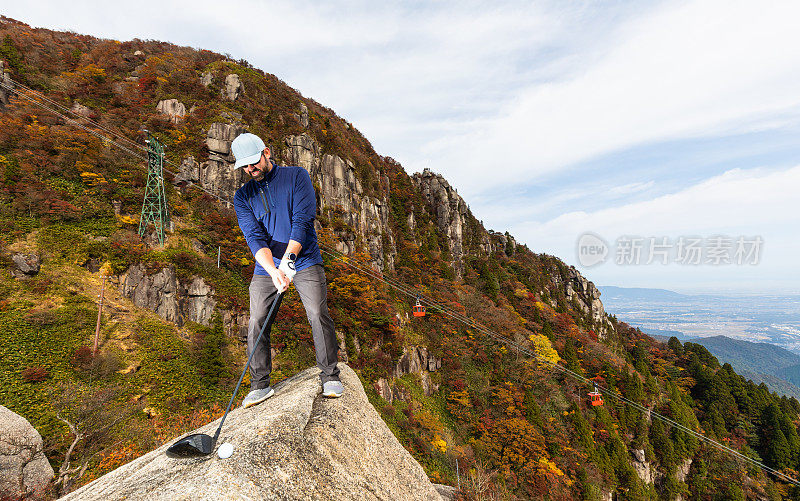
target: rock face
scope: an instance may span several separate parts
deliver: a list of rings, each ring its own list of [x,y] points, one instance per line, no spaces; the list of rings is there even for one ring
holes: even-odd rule
[[[15,266],[12,270],[12,274],[17,278],[24,278],[38,274],[41,266],[41,261],[38,254],[32,253],[30,254],[16,253],[12,255],[12,260]]]
[[[603,320],[605,316],[604,308],[600,299],[600,292],[593,283],[581,275],[574,266],[570,266],[569,271],[569,280],[565,283],[567,300],[570,301],[576,299],[580,308],[584,311],[591,313],[593,320],[598,322]]]
[[[427,168],[421,173],[416,173],[411,177],[428,203],[428,210],[434,217],[439,231],[446,235],[451,258],[450,263],[459,278],[464,271],[463,257],[470,250],[474,253],[486,255],[505,248],[508,238],[501,234],[486,231],[482,226],[477,229],[477,234],[471,234],[468,230],[468,221],[472,219],[472,215],[466,203],[453,187],[440,175],[432,172]],[[472,240],[470,249],[468,248],[467,236]]]
[[[5,71],[5,67],[4,62],[0,59],[0,110],[2,110],[8,105],[9,101],[9,97],[12,95],[14,86],[9,75]]]
[[[130,267],[120,278],[120,291],[138,306],[151,310],[166,320],[181,326],[187,321],[208,325],[216,304],[214,297],[214,291],[199,277],[193,277],[190,282],[184,283],[178,280],[173,267],[167,267],[152,275],[148,275],[143,265],[137,264]]]
[[[83,117],[90,118],[93,113],[90,108],[79,103],[76,102],[71,105],[70,111],[74,113]]]
[[[396,250],[388,222],[389,214],[388,200],[367,195],[357,177],[353,163],[342,159],[336,155],[322,154],[320,147],[309,134],[304,133],[296,136],[288,136],[285,141],[286,147],[283,152],[283,157],[287,164],[303,167],[308,171],[317,188],[319,200],[318,214],[325,207],[332,209],[333,229],[341,241],[337,244],[339,252],[352,253],[358,250],[366,250],[372,258],[373,263],[382,269],[393,269]]]
[[[232,200],[236,190],[249,178],[241,169],[234,169],[235,158],[231,153],[230,145],[235,137],[244,132],[245,128],[240,124],[226,124],[217,122],[212,124],[207,132],[206,144],[209,151],[209,160],[200,164],[198,175],[199,184],[213,193],[218,193],[222,196]]]
[[[592,319],[599,324],[598,330],[598,334],[601,339],[608,333],[613,330],[613,326],[606,317],[603,305],[600,299],[600,291],[593,283],[581,275],[579,271],[573,266],[569,266],[566,270],[566,277],[563,277],[559,270],[554,268],[550,270],[550,277],[555,287],[563,289],[567,301],[573,302],[583,311],[590,314]]]
[[[432,381],[430,373],[440,369],[442,361],[431,354],[426,348],[417,346],[406,346],[400,358],[396,364],[393,373],[393,378],[399,378],[407,374],[415,374],[419,375],[423,391],[428,397],[438,390],[439,386]],[[405,399],[409,395],[404,394],[403,390],[385,379],[381,377],[375,384],[375,389],[382,398],[390,403],[397,399]]]
[[[295,115],[300,124],[304,128],[308,128],[309,122],[308,107],[303,103],[301,103],[299,113]]]
[[[43,491],[54,476],[54,472],[43,452],[43,443],[41,435],[35,430],[25,418],[0,405],[0,498],[4,499],[8,498],[13,499],[20,498]]]
[[[198,182],[200,178],[200,164],[198,164],[193,156],[190,156],[183,159],[176,175],[172,181],[174,185],[184,185]]]
[[[228,442],[234,446],[233,456],[221,460],[214,454],[206,458],[172,459],[165,455],[168,444],[119,468],[66,496],[64,500],[114,500],[119,499],[186,500],[250,499],[257,500],[437,500],[441,498],[421,467],[400,444],[369,403],[357,375],[345,365],[339,364],[346,393],[339,399],[321,398],[317,369],[309,369],[275,386],[276,395],[258,406],[248,409],[238,408],[232,411],[225,422],[219,443]],[[217,421],[195,431],[213,435]]]
[[[240,95],[244,90],[243,84],[242,84],[238,75],[236,73],[227,75],[225,80],[224,97],[231,101],[235,101]]]
[[[462,259],[464,254],[463,239],[463,234],[466,218],[469,210],[465,202],[441,175],[435,174],[426,168],[422,173],[414,173],[413,179],[434,211],[438,229],[447,236],[451,259],[451,264],[459,276],[463,271]]]
[[[175,123],[180,123],[184,118],[186,114],[186,109],[185,105],[176,99],[161,100],[157,106],[157,111],[163,115],[167,116]]]
[[[634,456],[634,461],[632,461],[632,465],[637,474],[642,481],[649,484],[653,483],[655,479],[655,472],[650,463],[646,459],[644,449],[633,449],[632,452]]]

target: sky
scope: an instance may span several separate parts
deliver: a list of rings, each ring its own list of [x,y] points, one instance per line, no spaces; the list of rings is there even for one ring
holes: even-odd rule
[[[536,2],[523,1],[335,2],[233,0],[223,3],[204,0],[130,3],[72,1],[68,10],[56,1],[19,2],[0,1],[0,13],[38,27],[69,30],[117,40],[154,39],[225,53],[270,73],[354,124],[372,143],[378,153],[397,159],[410,174],[428,168],[445,176],[487,228],[510,233],[533,251],[557,255],[598,285],[665,288],[682,292],[800,293],[800,210],[800,29],[800,3],[740,1]],[[589,267],[591,247],[577,245],[586,233],[607,250],[606,259]],[[700,249],[699,262],[686,259],[685,244],[692,239]],[[747,247],[749,260],[735,253]]]

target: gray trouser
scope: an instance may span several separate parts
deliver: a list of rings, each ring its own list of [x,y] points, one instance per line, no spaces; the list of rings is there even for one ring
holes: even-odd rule
[[[308,319],[311,324],[317,364],[321,371],[320,377],[323,383],[332,380],[339,380],[338,357],[338,344],[334,328],[334,323],[327,308],[327,287],[325,273],[322,265],[318,264],[297,272],[293,279],[293,283],[305,307]],[[254,345],[272,303],[277,296],[277,290],[270,276],[254,275],[250,285],[250,317],[248,333],[248,356],[255,350],[250,366],[251,382],[251,389],[261,389],[269,386],[272,368],[271,351],[271,342],[269,332],[264,332],[259,345]]]

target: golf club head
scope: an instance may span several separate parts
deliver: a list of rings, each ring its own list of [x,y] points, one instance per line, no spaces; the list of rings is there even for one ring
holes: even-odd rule
[[[167,449],[167,455],[173,457],[193,457],[209,455],[213,450],[213,439],[209,435],[203,434],[193,434],[179,440]]]

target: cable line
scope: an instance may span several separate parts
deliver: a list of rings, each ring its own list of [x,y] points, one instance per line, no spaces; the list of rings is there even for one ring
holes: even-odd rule
[[[540,356],[535,352],[520,344],[495,332],[466,315],[453,310],[443,303],[426,297],[398,280],[389,278],[374,269],[356,265],[353,258],[318,242],[321,251],[351,267],[359,272],[383,283],[412,298],[418,298],[421,302],[434,307],[451,318],[529,356],[536,361],[587,385],[596,387],[601,393],[656,419],[748,464],[759,468],[790,484],[800,487],[799,481],[763,463],[683,425],[674,420],[645,407],[605,387],[597,385],[594,381],[578,373]],[[0,86],[10,90],[36,105],[65,119],[68,124],[72,123],[103,140],[108,142],[137,158],[143,160],[147,160],[127,147],[101,134],[86,127],[77,121],[50,107],[26,95],[17,92],[13,86],[0,82]],[[198,184],[190,185],[217,199],[230,205],[232,201],[226,197],[212,192]],[[81,120],[85,120],[108,133],[132,143],[131,140],[92,121],[81,116]],[[38,92],[11,80],[15,84],[43,100],[51,103]],[[135,147],[145,149],[140,144]],[[174,162],[165,161],[173,166]],[[173,172],[163,169],[174,176]],[[63,106],[56,105],[64,110]]]

